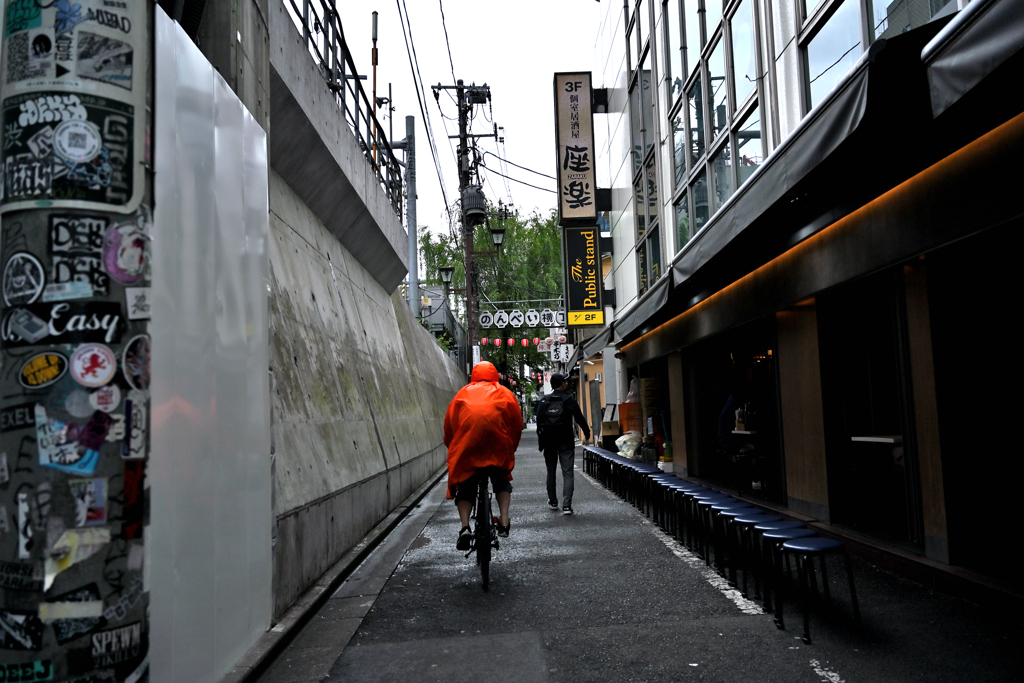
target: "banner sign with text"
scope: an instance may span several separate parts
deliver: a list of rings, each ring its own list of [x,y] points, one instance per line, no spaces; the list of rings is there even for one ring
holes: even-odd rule
[[[592,104],[592,84],[590,71],[570,73],[556,73],[554,77],[554,88],[557,153],[557,174],[559,186],[559,222],[597,221],[596,194],[596,180]]]
[[[563,232],[565,261],[564,266],[565,274],[567,325],[571,327],[604,326],[604,311],[602,299],[602,274],[599,247],[599,227],[594,225],[586,228],[564,228]]]

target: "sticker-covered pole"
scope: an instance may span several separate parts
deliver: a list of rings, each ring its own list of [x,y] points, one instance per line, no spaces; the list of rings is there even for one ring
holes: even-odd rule
[[[145,680],[148,676],[148,596],[143,581],[150,393],[150,225],[152,188],[148,142],[152,107],[153,3],[84,1],[69,13],[66,4],[10,1],[5,5],[0,94],[3,143],[0,154],[0,267],[2,271],[3,321],[0,332],[0,644],[7,673],[17,669],[20,680],[76,680],[87,674],[111,680]]]
[[[420,303],[418,273],[418,240],[416,202],[416,167],[415,144],[415,120],[413,116],[406,116],[406,180],[408,196],[407,201],[407,221],[409,256],[408,257],[410,301],[411,310],[414,316],[420,318]]]

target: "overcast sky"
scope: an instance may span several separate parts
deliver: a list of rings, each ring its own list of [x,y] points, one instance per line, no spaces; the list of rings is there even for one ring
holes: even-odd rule
[[[504,129],[505,143],[500,150],[492,139],[482,139],[481,148],[504,155],[511,162],[553,176],[555,169],[553,96],[553,74],[558,71],[593,71],[595,34],[603,5],[593,0],[405,0],[426,96],[424,103],[434,135],[448,202],[458,198],[458,177],[454,149],[457,142],[446,137],[458,133],[454,100],[442,93],[439,109],[428,86],[454,84],[453,74],[467,84],[489,84],[492,94],[493,120]],[[416,117],[418,224],[436,232],[448,229],[440,183],[432,160],[413,83],[396,0],[339,1],[345,37],[352,50],[357,69],[369,77],[363,83],[369,97],[372,84],[371,51],[371,12],[378,11],[377,95],[386,97],[389,81],[392,85],[394,104],[394,139],[401,140],[405,134],[405,116]],[[523,216],[535,209],[544,214],[555,207],[555,194],[531,188],[488,172],[483,192],[491,202],[511,200]],[[502,167],[493,156],[485,156],[486,165],[513,178],[554,190],[555,181],[512,166]],[[472,133],[491,133],[491,124],[478,106]],[[451,51],[450,64],[442,19],[442,7]]]

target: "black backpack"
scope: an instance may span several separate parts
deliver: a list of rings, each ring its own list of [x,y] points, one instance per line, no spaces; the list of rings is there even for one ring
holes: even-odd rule
[[[537,424],[539,433],[542,434],[549,428],[564,425],[568,416],[562,397],[551,395],[547,395],[539,402],[537,410]]]

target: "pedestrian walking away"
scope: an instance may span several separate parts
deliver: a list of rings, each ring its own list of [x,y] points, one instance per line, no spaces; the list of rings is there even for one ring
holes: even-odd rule
[[[457,548],[464,551],[470,548],[472,536],[468,521],[477,493],[475,474],[478,470],[487,469],[499,510],[498,536],[507,537],[510,529],[509,509],[512,487],[512,473],[515,463],[515,452],[521,438],[523,426],[519,405],[513,393],[498,383],[499,375],[494,365],[484,360],[473,368],[470,383],[459,391],[449,405],[444,422],[444,442],[448,449],[448,498],[455,500],[462,526],[457,541]]]
[[[556,466],[560,464],[563,478],[562,511],[565,515],[573,514],[572,502],[574,481],[575,432],[573,426],[573,420],[584,431],[585,441],[589,441],[591,433],[577,401],[568,393],[565,378],[562,374],[554,373],[550,381],[553,391],[538,402],[537,411],[537,422],[539,449],[543,452],[547,469],[547,485],[548,505],[553,510],[557,510],[559,504],[556,486]]]

